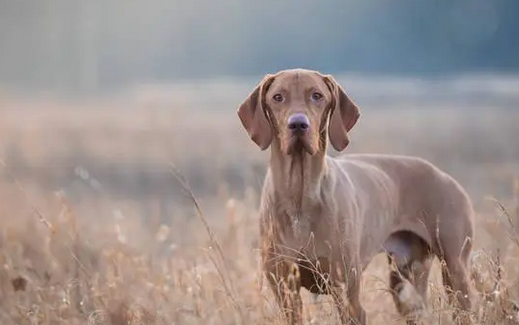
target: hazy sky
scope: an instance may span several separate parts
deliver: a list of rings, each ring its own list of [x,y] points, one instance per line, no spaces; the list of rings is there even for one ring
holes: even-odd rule
[[[0,84],[59,90],[96,90],[138,82],[181,78],[264,74],[288,67],[308,67],[332,73],[341,72],[399,74],[446,74],[471,71],[496,71],[513,73],[519,71],[519,1],[505,0],[456,0],[452,1],[406,0],[335,1],[269,0],[261,1],[217,0],[152,1],[136,0],[0,0]]]

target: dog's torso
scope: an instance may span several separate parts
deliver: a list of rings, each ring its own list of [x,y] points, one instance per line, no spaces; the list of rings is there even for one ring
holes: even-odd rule
[[[412,245],[390,239],[391,234],[401,231],[407,231],[416,235],[426,242],[432,250],[438,250],[437,237],[438,230],[453,233],[452,240],[458,240],[460,234],[472,235],[472,220],[461,221],[456,219],[459,209],[471,209],[468,197],[464,191],[454,179],[423,159],[401,156],[366,154],[350,154],[334,158],[326,157],[327,171],[316,191],[302,200],[305,205],[299,210],[273,188],[272,175],[268,173],[263,191],[261,211],[261,229],[265,247],[273,247],[278,255],[291,259],[303,259],[313,264],[334,261],[341,261],[345,264],[360,265],[364,269],[375,255],[385,250],[394,251],[403,255],[412,254]],[[446,229],[454,226],[458,229]],[[265,236],[269,230],[271,235]],[[454,222],[446,223],[449,219]]]

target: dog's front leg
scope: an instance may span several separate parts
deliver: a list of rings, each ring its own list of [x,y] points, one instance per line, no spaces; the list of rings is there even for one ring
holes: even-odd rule
[[[332,288],[332,295],[339,314],[339,316],[343,325],[349,324],[360,325],[366,325],[366,317],[365,312],[360,302],[361,266],[347,267],[341,265],[336,267]]]
[[[268,280],[270,287],[273,292],[286,320],[289,325],[303,325],[302,310],[302,300],[300,294],[301,284],[298,266],[293,262],[282,259],[276,258],[271,254],[268,253],[264,255],[263,265],[265,274]]]

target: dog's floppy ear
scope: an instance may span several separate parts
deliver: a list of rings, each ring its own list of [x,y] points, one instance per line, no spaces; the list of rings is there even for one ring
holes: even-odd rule
[[[274,75],[267,74],[257,86],[249,95],[245,101],[239,106],[237,113],[243,125],[252,140],[263,150],[268,148],[272,141],[272,129],[266,114],[264,103],[264,97],[268,88],[274,79]]]
[[[348,132],[353,128],[360,116],[360,112],[358,107],[346,94],[342,88],[334,79],[331,75],[324,76],[324,79],[333,96],[328,130],[330,141],[333,147],[338,151],[344,150],[349,144]]]

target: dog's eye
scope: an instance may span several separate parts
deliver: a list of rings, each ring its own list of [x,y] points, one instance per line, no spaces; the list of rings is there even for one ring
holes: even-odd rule
[[[276,94],[273,96],[273,100],[277,102],[282,102],[283,100],[283,96],[280,94]]]
[[[313,94],[312,92],[312,99],[316,101],[318,101],[322,99],[323,97],[323,95],[322,94],[318,92],[314,92]]]

